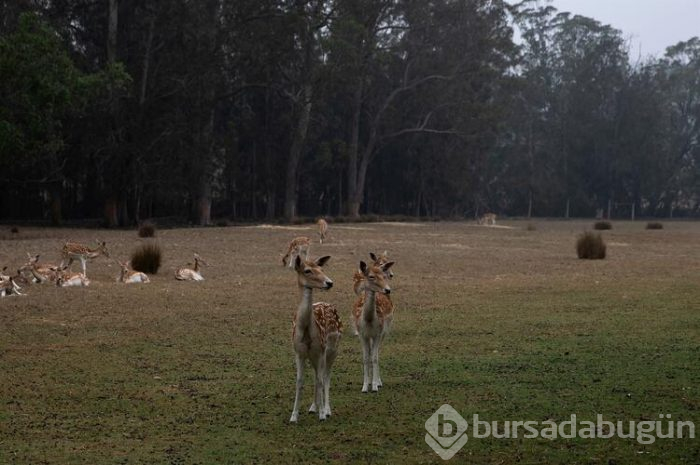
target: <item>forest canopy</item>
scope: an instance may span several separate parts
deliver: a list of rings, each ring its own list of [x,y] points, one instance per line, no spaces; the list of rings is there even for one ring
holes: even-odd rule
[[[586,217],[601,209],[616,216],[699,216],[700,207],[700,40],[696,37],[669,47],[663,57],[634,57],[622,32],[597,20],[556,10],[545,2],[526,0],[513,6],[501,0],[437,0],[425,3],[396,0],[118,0],[0,1],[0,219],[61,221],[101,218],[108,226],[127,226],[148,218],[168,217],[205,225],[217,218],[241,220],[374,214],[470,218],[487,211],[516,216]]]

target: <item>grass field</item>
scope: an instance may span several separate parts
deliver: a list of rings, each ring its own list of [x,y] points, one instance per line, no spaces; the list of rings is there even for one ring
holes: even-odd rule
[[[661,413],[700,424],[700,223],[666,222],[662,231],[646,231],[642,222],[613,222],[614,230],[602,232],[609,246],[606,261],[578,261],[574,247],[575,237],[593,222],[537,221],[535,231],[526,231],[527,222],[504,222],[505,227],[481,227],[466,223],[332,225],[330,242],[312,246],[312,254],[333,256],[325,271],[337,283],[332,290],[314,296],[338,305],[346,328],[332,376],[333,417],[321,424],[315,416],[303,414],[297,426],[288,424],[294,397],[294,369],[290,319],[299,302],[295,274],[280,265],[280,253],[295,235],[316,235],[311,226],[184,229],[158,231],[157,239],[164,251],[164,266],[148,285],[117,285],[118,267],[101,257],[88,265],[91,287],[62,289],[47,285],[28,287],[26,297],[0,298],[0,464],[10,464],[405,463],[443,463],[425,442],[424,423],[441,404],[448,403],[469,420],[474,413],[487,420],[565,421],[574,412],[580,420],[594,420],[597,412],[612,420],[656,420]],[[646,446],[632,439],[470,439],[452,463],[700,464],[700,439],[660,439]],[[396,313],[393,331],[385,343],[381,358],[384,387],[379,394],[362,394],[361,347],[349,330],[352,272],[369,251],[386,250],[396,262],[392,284]],[[42,253],[42,261],[58,261],[63,241],[105,239],[112,255],[123,260],[141,240],[134,231],[24,230],[0,243],[0,265],[20,266],[27,252]],[[173,270],[188,262],[196,250],[209,262],[204,283],[175,282]],[[304,390],[304,408],[312,401],[311,369]]]

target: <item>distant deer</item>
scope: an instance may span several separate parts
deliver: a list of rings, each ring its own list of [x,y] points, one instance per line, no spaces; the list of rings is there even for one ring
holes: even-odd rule
[[[481,225],[496,225],[496,217],[497,217],[495,213],[486,213],[479,219],[478,223]]]
[[[328,223],[322,218],[318,220],[317,224],[319,228],[320,244],[324,244],[323,243],[326,239],[328,232]]]
[[[289,243],[286,254],[282,258],[282,262],[283,266],[287,266],[292,267],[297,256],[302,256],[303,259],[307,259],[309,254],[310,248],[310,238],[302,236],[294,239]]]
[[[363,381],[362,392],[367,392],[370,385],[372,392],[377,392],[382,385],[379,367],[379,350],[384,338],[388,334],[393,318],[393,304],[388,299],[385,306],[379,306],[377,295],[384,295],[388,297],[391,291],[387,275],[394,262],[388,262],[382,265],[367,265],[364,261],[360,261],[360,271],[365,276],[364,294],[356,303],[353,309],[353,316],[363,350]]]
[[[126,283],[150,283],[150,279],[145,273],[131,269],[130,262],[131,261],[123,262],[116,260],[121,268],[120,276],[117,278],[117,282]]]
[[[295,400],[290,422],[297,422],[303,384],[303,376],[305,360],[309,360],[315,373],[314,400],[308,412],[314,413],[318,410],[319,420],[325,420],[331,413],[329,394],[331,369],[336,356],[342,332],[342,326],[335,306],[324,302],[312,303],[312,294],[314,289],[330,289],[334,282],[324,274],[322,268],[331,257],[325,256],[313,261],[307,260],[297,255],[294,262],[294,268],[297,274],[298,285],[302,295],[301,302],[294,317],[292,335],[296,366],[296,389]]]
[[[80,260],[82,267],[82,273],[86,278],[86,262],[102,255],[109,258],[109,254],[106,246],[106,242],[97,240],[98,247],[94,248],[90,248],[82,244],[69,242],[65,244],[62,250],[62,254],[63,258],[59,268],[70,267],[74,260]]]
[[[175,274],[175,279],[183,281],[203,281],[204,279],[201,273],[201,265],[208,265],[207,263],[199,254],[195,253],[194,256],[194,267],[190,268],[184,267],[177,270]]]

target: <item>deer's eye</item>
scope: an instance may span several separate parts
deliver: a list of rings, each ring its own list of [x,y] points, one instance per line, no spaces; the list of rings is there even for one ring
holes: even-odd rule
[[[306,269],[304,272],[304,274],[309,275],[311,274],[311,270],[310,269]]]
[[[369,276],[369,278],[371,281],[375,281],[376,279],[376,277],[374,276]]]

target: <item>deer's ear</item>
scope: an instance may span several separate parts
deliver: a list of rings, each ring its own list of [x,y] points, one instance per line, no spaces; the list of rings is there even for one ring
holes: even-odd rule
[[[383,265],[382,266],[382,270],[386,272],[387,271],[393,266],[395,262],[388,262]]]
[[[329,261],[331,257],[329,256],[324,256],[322,257],[321,257],[316,260],[316,264],[321,267],[322,267]]]
[[[295,259],[295,263],[294,266],[296,271],[300,271],[302,267],[302,260],[300,256],[298,254]]]
[[[372,260],[372,261],[376,262],[378,260],[376,255],[372,252],[370,252],[369,255]]]
[[[367,265],[364,261],[360,261],[360,271],[365,275],[367,275],[367,271],[368,271]]]

